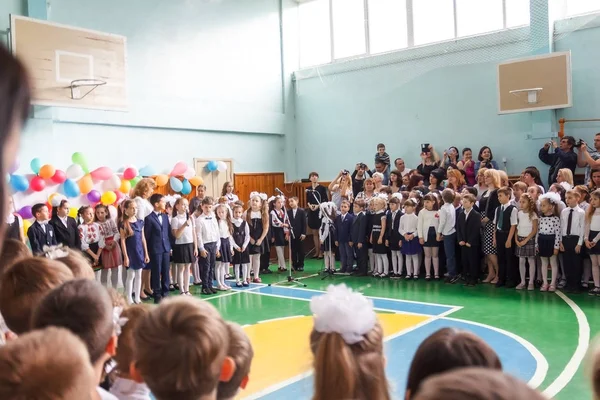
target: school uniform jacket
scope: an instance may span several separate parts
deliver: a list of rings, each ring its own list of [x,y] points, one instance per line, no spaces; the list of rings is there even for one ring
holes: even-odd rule
[[[153,254],[157,254],[166,253],[171,251],[171,241],[170,236],[172,235],[169,220],[167,214],[161,213],[159,217],[154,211],[144,219],[144,233],[147,243],[148,253]],[[161,218],[162,223],[158,221]]]
[[[293,233],[295,239],[300,239],[301,235],[306,235],[307,227],[307,220],[305,210],[301,208],[296,208],[296,216],[294,217],[292,208],[287,210],[288,217]]]
[[[472,208],[467,217],[464,208],[459,215],[457,223],[457,238],[458,242],[463,241],[470,244],[473,247],[480,247],[480,242],[481,214]]]
[[[35,221],[29,229],[27,233],[30,243],[33,255],[40,255],[44,253],[43,246],[53,246],[57,245],[56,235],[52,226],[48,223],[44,224],[45,226],[45,230],[39,222]]]
[[[403,238],[399,231],[400,222],[400,218],[401,218],[403,214],[401,210],[396,210],[395,220],[392,220],[393,212],[388,210],[386,225],[386,239],[391,241],[392,240],[400,241]]]
[[[67,217],[67,225],[66,227],[57,215],[50,220],[49,224],[54,228],[54,232],[56,236],[57,243],[62,244],[67,247],[74,249],[81,250],[81,240],[79,235],[77,223],[73,217]]]
[[[342,215],[338,215],[335,220],[335,228],[337,232],[337,241],[340,243],[347,243],[351,241],[353,223],[355,218],[353,214],[347,213],[342,222]]]
[[[365,212],[362,212],[355,216],[352,226],[351,231],[351,240],[355,246],[359,243],[362,243],[364,247],[367,242],[367,218]]]

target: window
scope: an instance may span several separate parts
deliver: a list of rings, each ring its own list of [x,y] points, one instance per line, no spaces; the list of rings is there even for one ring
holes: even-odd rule
[[[457,36],[461,37],[479,34],[503,29],[503,5],[502,0],[488,0],[484,1],[478,0],[455,0],[456,4],[457,32]]]
[[[434,0],[424,1],[413,1],[413,17],[414,39],[414,45],[420,45],[442,41],[454,38],[454,13],[453,0]]]
[[[566,12],[567,16],[571,16],[576,15],[583,14],[596,11],[600,11],[600,1],[596,0],[566,0]]]
[[[366,50],[365,25],[365,4],[364,0],[332,0],[333,26],[333,36],[334,58],[336,59],[349,57],[364,54]]]
[[[368,0],[368,7],[370,50],[371,54],[390,51],[407,47],[408,43],[407,38],[407,25],[406,0]]]
[[[526,0],[505,0],[506,4],[506,27],[509,28],[526,25],[529,25],[530,21],[530,1]]]
[[[301,4],[299,8],[300,48],[300,67],[307,67],[331,62],[330,20],[329,0],[318,0]]]

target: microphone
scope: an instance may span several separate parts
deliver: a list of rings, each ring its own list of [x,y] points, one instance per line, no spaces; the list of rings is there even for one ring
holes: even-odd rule
[[[284,195],[283,193],[279,188],[275,187],[275,191],[279,193],[279,194],[283,196]]]

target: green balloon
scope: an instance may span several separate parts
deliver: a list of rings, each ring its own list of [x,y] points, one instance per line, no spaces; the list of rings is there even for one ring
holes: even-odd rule
[[[81,166],[81,167],[86,174],[89,173],[89,170],[85,156],[82,153],[78,152],[74,152],[72,156],[72,162]]]
[[[131,183],[132,188],[136,186],[135,185],[142,179],[139,177],[140,176],[136,177],[130,180],[130,185]]]

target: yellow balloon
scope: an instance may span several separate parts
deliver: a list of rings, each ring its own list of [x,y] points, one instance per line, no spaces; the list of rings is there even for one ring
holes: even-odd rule
[[[131,189],[131,185],[130,181],[125,180],[121,180],[121,185],[119,189],[120,192],[128,195]]]
[[[75,218],[77,217],[78,209],[77,207],[72,207],[69,209],[69,213],[68,215],[73,218]]]
[[[191,178],[190,177],[189,182],[194,186],[199,186],[203,184],[203,180],[202,178],[198,176],[195,176]]]
[[[78,184],[81,194],[88,194],[93,188],[93,182],[92,178],[90,174],[88,174],[81,178],[78,182]]]
[[[52,200],[57,196],[61,196],[60,195],[59,193],[53,193],[49,195],[48,199],[48,203],[52,204]]]
[[[26,237],[27,235],[28,229],[32,226],[32,222],[29,221],[24,219],[23,222],[23,230]]]
[[[115,193],[111,191],[106,191],[108,192],[103,193],[101,197],[101,203],[104,205],[110,205],[116,202],[117,198],[116,194]]]
[[[166,185],[168,182],[169,178],[167,175],[163,174],[159,175],[157,175],[155,179],[156,179],[156,182],[157,186],[161,187]]]

